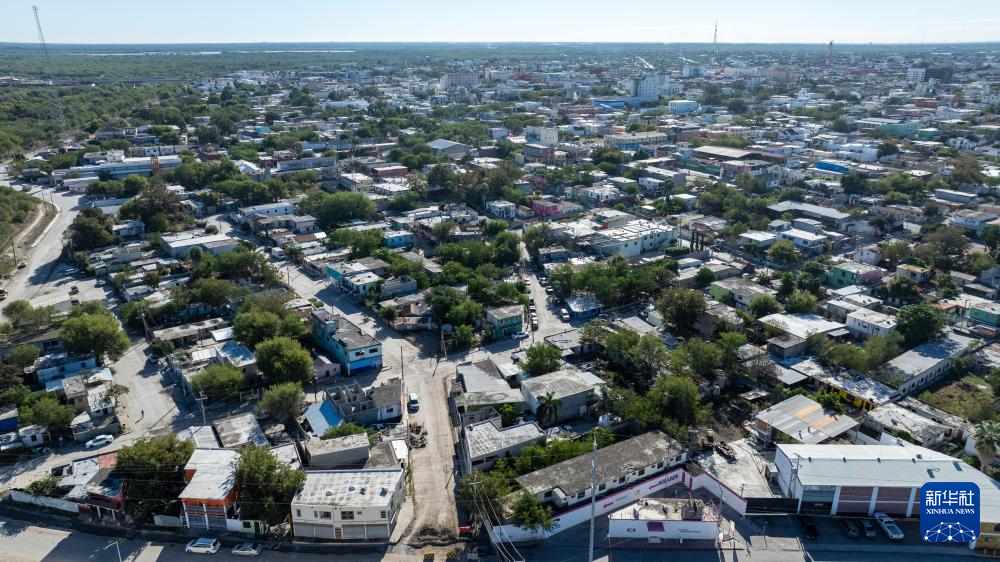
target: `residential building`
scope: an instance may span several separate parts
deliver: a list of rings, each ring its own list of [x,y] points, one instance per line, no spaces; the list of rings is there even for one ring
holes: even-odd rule
[[[208,449],[196,448],[184,468],[184,477],[185,487],[179,495],[183,511],[181,517],[184,527],[196,531],[223,532],[240,529],[240,515],[235,484],[236,463],[239,457],[238,451],[224,448],[212,448]]]
[[[355,542],[362,541],[387,542],[396,524],[398,512],[405,498],[404,488],[405,474],[401,468],[381,469],[306,471],[306,481],[291,500],[291,520],[293,533],[298,540],[306,539]]]
[[[827,411],[817,402],[803,395],[796,395],[757,413],[750,427],[751,436],[755,437],[762,445],[768,445],[775,441],[784,442],[788,440],[799,443],[816,444],[837,438],[858,425],[851,417],[831,411]]]
[[[853,285],[874,285],[880,283],[882,278],[886,272],[884,269],[863,263],[851,261],[846,261],[834,265],[829,272],[829,284],[836,288],[841,288]]]
[[[515,458],[523,448],[544,442],[546,435],[536,422],[526,422],[502,428],[498,418],[491,419],[467,425],[463,432],[463,448],[466,474],[474,469],[484,471],[489,470],[498,459]]]
[[[597,456],[597,473],[600,477],[596,491],[599,497],[654,477],[688,460],[685,448],[662,432],[654,430],[602,448]],[[554,505],[559,511],[589,502],[591,492],[591,455],[582,455],[516,478],[517,482],[528,492],[536,496],[540,501]]]
[[[513,220],[516,216],[516,204],[503,200],[494,200],[486,203],[486,212],[495,218],[507,220]]]
[[[537,416],[547,397],[559,401],[556,411],[547,419],[541,420],[542,424],[547,425],[585,416],[592,399],[602,392],[603,381],[591,373],[578,371],[574,369],[562,369],[525,380],[521,383],[521,392],[528,408]]]
[[[656,223],[641,219],[631,221],[619,228],[597,231],[594,235],[593,248],[600,254],[605,256],[619,254],[627,258],[637,257],[646,252],[663,249],[674,244],[678,238],[680,233],[678,228],[665,223]]]
[[[493,331],[494,337],[499,339],[511,336],[522,332],[524,323],[524,307],[519,304],[514,305],[495,307],[485,309],[485,316]]]
[[[902,395],[909,394],[935,382],[949,372],[954,363],[954,359],[972,351],[977,340],[948,331],[944,337],[923,343],[889,361],[881,368],[885,375],[895,380],[894,385]]]
[[[708,289],[713,299],[723,303],[730,303],[738,310],[747,311],[755,298],[762,295],[777,296],[777,291],[740,277],[732,277],[727,279],[712,282]]]
[[[896,329],[896,321],[894,316],[878,312],[863,308],[860,308],[851,312],[846,315],[846,324],[847,328],[854,336],[859,337],[880,336],[885,337],[891,334]]]
[[[341,422],[348,422],[363,426],[386,421],[397,420],[402,416],[401,397],[402,387],[400,378],[393,378],[377,386],[362,388],[356,381],[329,388],[325,391],[335,410],[334,427]],[[318,435],[322,435],[322,431],[314,425],[313,429]]]
[[[325,310],[316,310],[311,313],[312,333],[315,341],[339,362],[343,373],[348,376],[371,370],[379,370],[382,366],[382,344],[345,318],[333,314]]]

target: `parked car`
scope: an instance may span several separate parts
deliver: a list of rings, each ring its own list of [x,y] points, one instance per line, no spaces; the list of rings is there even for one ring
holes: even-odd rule
[[[188,543],[185,548],[185,553],[216,554],[221,548],[221,544],[217,539],[202,537],[193,540]]]
[[[516,340],[524,339],[529,337],[529,334],[525,332],[518,332],[520,333],[513,334],[511,337]]]
[[[861,524],[862,532],[866,538],[877,538],[877,532],[875,527],[870,520],[866,519],[862,519]]]
[[[70,287],[69,294],[74,295],[74,294],[78,294],[80,291],[79,287],[74,285]]]
[[[842,522],[842,526],[846,535],[852,538],[856,538],[860,536],[860,531],[857,524],[854,520],[850,519],[844,519]]]
[[[416,393],[410,393],[407,405],[409,412],[415,412],[419,411],[419,406],[420,408],[418,397]]]
[[[902,540],[905,536],[893,519],[883,512],[878,512],[874,514],[876,521],[890,539],[895,540]]]
[[[6,299],[8,296],[8,291],[5,289],[0,289],[0,300]]]
[[[570,320],[570,316],[568,310],[564,308],[561,308],[559,312],[560,318],[564,321],[568,321]]]
[[[553,291],[552,287],[546,286],[545,289],[546,294],[551,295],[553,295],[554,291]]]
[[[256,557],[262,552],[263,548],[261,544],[248,542],[235,545],[230,553],[235,556],[241,556]]]
[[[810,540],[814,540],[818,538],[819,535],[818,530],[812,518],[804,515],[796,515],[795,518],[796,522],[802,529],[805,537]]]
[[[85,447],[88,449],[102,447],[109,444],[113,442],[115,436],[108,434],[103,434],[97,436],[90,440],[85,443]]]

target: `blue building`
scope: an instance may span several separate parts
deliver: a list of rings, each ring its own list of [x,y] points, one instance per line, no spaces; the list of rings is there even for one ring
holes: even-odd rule
[[[384,233],[385,246],[391,249],[398,248],[410,248],[413,244],[413,236],[412,232],[401,230],[386,230]]]
[[[346,319],[324,310],[315,310],[311,316],[313,337],[317,343],[340,363],[343,375],[352,375],[371,370],[382,370],[382,346],[379,341],[361,331],[358,327]]]

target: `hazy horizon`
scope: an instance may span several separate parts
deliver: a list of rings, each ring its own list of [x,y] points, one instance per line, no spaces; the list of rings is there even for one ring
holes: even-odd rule
[[[395,0],[349,5],[311,0],[283,0],[279,3],[264,0],[176,1],[168,4],[142,4],[124,0],[104,0],[97,10],[92,3],[63,0],[6,0],[0,4],[0,20],[5,21],[4,43],[27,44],[38,42],[31,5],[37,4],[46,41],[54,45],[146,45],[316,43],[593,43],[648,43],[685,44],[711,43],[717,21],[719,44],[838,44],[877,45],[987,43],[1000,40],[1000,3],[987,0],[965,0],[951,3],[943,13],[939,3],[926,0],[872,2],[865,0],[842,0],[834,4],[803,8],[800,2],[777,0],[754,4],[725,0],[707,5],[640,0],[619,7],[595,0],[576,0],[572,2],[536,2],[529,0],[511,0],[496,6],[453,0],[422,2]]]

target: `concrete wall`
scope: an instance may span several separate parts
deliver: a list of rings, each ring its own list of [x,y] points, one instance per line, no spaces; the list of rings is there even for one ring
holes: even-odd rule
[[[703,488],[716,495],[726,504],[743,516],[746,512],[746,500],[707,473],[693,477],[683,469],[679,468],[644,481],[620,491],[598,499],[595,508],[595,514],[600,516],[617,510],[655,492],[679,483],[691,489]],[[554,516],[552,530],[526,530],[513,523],[490,527],[489,531],[494,541],[523,542],[550,538],[562,531],[590,520],[590,501]]]
[[[79,514],[79,504],[58,498],[54,498],[43,496],[34,496],[21,490],[11,489],[11,500],[17,503],[33,505],[74,514]]]

